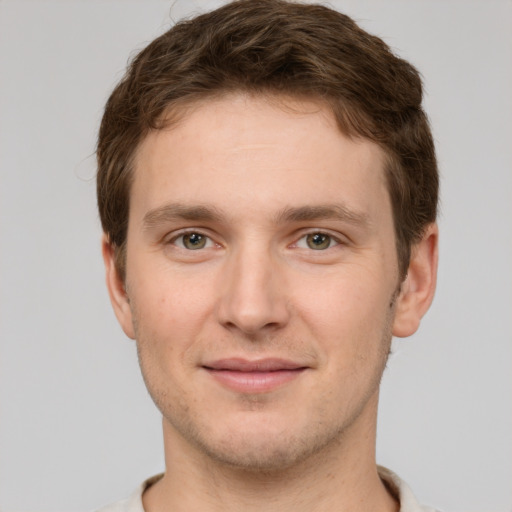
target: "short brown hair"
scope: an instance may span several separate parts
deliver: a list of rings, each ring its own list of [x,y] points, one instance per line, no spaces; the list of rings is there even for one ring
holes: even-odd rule
[[[99,132],[97,151],[98,170],[97,179],[98,206],[103,229],[115,250],[118,270],[124,279],[126,237],[129,214],[129,196],[133,173],[133,159],[137,147],[150,130],[162,128],[169,110],[184,104],[233,91],[241,91],[253,94],[279,94],[317,99],[328,104],[336,118],[340,129],[345,135],[366,138],[378,144],[386,154],[386,176],[393,212],[399,268],[402,279],[406,275],[412,245],[420,240],[428,224],[435,221],[438,198],[438,174],[434,145],[427,118],[422,108],[422,83],[419,74],[411,64],[393,54],[381,39],[364,31],[350,18],[324,6],[275,0],[238,0],[205,14],[180,22],[152,42],[133,59],[125,76],[113,91],[107,103]]]

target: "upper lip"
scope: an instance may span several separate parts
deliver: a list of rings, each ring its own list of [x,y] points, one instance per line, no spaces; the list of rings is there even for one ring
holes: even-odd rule
[[[306,368],[305,365],[289,360],[277,358],[268,358],[253,360],[249,360],[241,358],[227,358],[213,361],[202,364],[205,369],[218,370],[248,372],[267,372],[283,370],[296,370]]]

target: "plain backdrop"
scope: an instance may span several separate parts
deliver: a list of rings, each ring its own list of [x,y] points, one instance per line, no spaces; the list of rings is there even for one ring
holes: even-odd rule
[[[122,75],[129,56],[167,28],[174,19],[221,4],[213,1],[49,1],[0,0],[0,273],[0,507],[6,512],[86,511],[130,493],[144,478],[163,470],[160,416],[146,393],[138,368],[134,344],[126,339],[116,323],[104,287],[94,186],[96,133],[107,96]],[[425,105],[432,121],[442,175],[441,258],[437,296],[417,335],[397,343],[383,382],[378,435],[378,461],[399,473],[409,483],[421,501],[452,512],[511,512],[512,503],[512,1],[429,0],[339,1],[330,4],[356,18],[366,29],[377,34],[423,72],[426,89]]]

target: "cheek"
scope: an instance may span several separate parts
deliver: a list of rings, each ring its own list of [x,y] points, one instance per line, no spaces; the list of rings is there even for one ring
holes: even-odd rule
[[[357,366],[357,360],[362,362],[374,353],[379,352],[390,328],[391,309],[390,302],[392,293],[388,290],[389,286],[378,285],[371,274],[359,275],[354,274],[345,276],[331,276],[321,282],[312,283],[303,279],[295,297],[297,308],[302,319],[311,331],[312,338],[318,341],[320,352],[324,357],[326,362],[334,360],[349,370]]]
[[[150,318],[155,325],[167,324],[174,325],[184,324],[188,326],[194,325],[204,311],[209,308],[208,298],[212,292],[207,290],[208,282],[200,277],[188,274],[184,275],[180,273],[156,269],[154,273],[155,279],[151,280],[149,272],[144,273],[141,279],[137,280],[133,289],[133,296],[136,300],[140,313],[144,308],[144,323],[149,323]]]
[[[191,368],[194,368],[194,341],[198,336],[198,318],[191,313],[199,306],[185,294],[184,294],[160,281],[159,286],[139,287],[132,304],[137,347],[141,371],[150,394],[160,410],[165,410],[169,402],[179,404],[189,395],[183,385]]]
[[[375,319],[378,323],[389,304],[390,295],[384,283],[380,283],[370,274],[361,274],[353,272],[347,272],[343,274],[333,274],[324,276],[320,279],[316,276],[302,277],[296,281],[301,285],[295,286],[294,299],[298,309],[304,313],[310,321],[321,326],[342,329],[349,326],[360,327],[360,322],[363,326]]]
[[[147,349],[148,357],[154,358],[159,365],[168,365],[170,361],[183,360],[187,357],[187,352],[199,336],[211,309],[210,305],[206,299],[207,294],[201,291],[199,284],[191,280],[185,280],[177,278],[167,279],[160,275],[158,280],[152,282],[147,279],[134,284],[131,295],[135,330],[141,351]]]

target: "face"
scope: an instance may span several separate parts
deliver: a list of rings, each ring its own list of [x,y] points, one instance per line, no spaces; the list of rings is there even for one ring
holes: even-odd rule
[[[321,104],[286,100],[286,105],[263,98],[233,95],[199,104],[173,128],[149,134],[138,150],[131,196],[125,284],[116,277],[111,250],[105,245],[108,281],[116,313],[127,335],[136,339],[142,371],[150,393],[164,417],[165,435],[182,449],[231,465],[266,469],[287,467],[330,446],[363,438],[374,428],[378,391],[402,294],[398,295],[398,267],[390,201],[386,187],[381,149],[369,141],[350,139],[341,134],[332,115]]]

